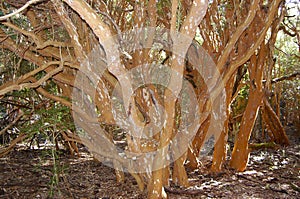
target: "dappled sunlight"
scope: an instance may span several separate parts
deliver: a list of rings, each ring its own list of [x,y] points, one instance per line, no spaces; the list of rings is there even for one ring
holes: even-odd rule
[[[300,157],[300,73],[299,69],[300,45],[300,6],[298,0],[245,0],[241,1],[193,0],[122,0],[34,0],[26,1],[6,0],[1,3],[0,12],[0,197],[29,198],[226,198],[296,198],[300,191],[299,161]]]

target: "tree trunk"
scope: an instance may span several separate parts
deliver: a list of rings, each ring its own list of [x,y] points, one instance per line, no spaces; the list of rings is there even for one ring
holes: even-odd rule
[[[244,113],[241,124],[240,129],[236,138],[235,143],[232,154],[231,162],[230,163],[231,167],[239,171],[244,171],[246,167],[248,161],[249,153],[248,142],[258,114],[259,107],[262,103],[262,99],[263,95],[261,91],[255,90],[250,90],[249,96],[249,100]]]
[[[265,123],[267,131],[268,129],[272,135],[271,136],[271,137],[275,143],[285,146],[289,145],[289,140],[286,134],[285,130],[280,121],[278,117],[272,108],[267,100],[268,99],[264,99],[264,104],[262,113],[263,119]]]

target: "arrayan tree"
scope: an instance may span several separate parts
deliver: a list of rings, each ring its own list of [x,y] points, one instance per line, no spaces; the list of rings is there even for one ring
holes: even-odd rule
[[[9,0],[1,3],[1,41],[2,56],[11,56],[1,64],[1,70],[14,70],[1,75],[0,96],[2,100],[7,99],[10,93],[27,89],[35,90],[38,97],[49,99],[70,108],[77,127],[77,132],[63,131],[63,139],[71,142],[70,147],[77,150],[73,142],[79,142],[89,147],[92,154],[100,160],[110,161],[116,172],[117,181],[124,182],[124,172],[128,171],[136,180],[141,190],[147,189],[149,198],[160,198],[165,197],[164,187],[169,185],[169,179],[180,186],[189,187],[186,168],[195,169],[199,167],[199,154],[205,142],[211,137],[215,139],[211,171],[216,172],[221,170],[227,156],[227,141],[229,132],[234,125],[235,140],[230,162],[231,167],[239,171],[245,170],[249,155],[249,140],[259,113],[262,115],[261,119],[271,141],[281,145],[288,145],[289,142],[278,114],[273,109],[271,98],[273,85],[272,74],[277,61],[273,59],[277,35],[282,29],[287,31],[284,22],[287,12],[283,0],[226,1],[190,0],[171,0],[161,1],[151,0],[127,1],[104,0],[100,1],[68,0],[43,0],[19,1]],[[233,103],[237,104],[239,92],[247,89],[247,100],[241,112],[236,112],[230,108]],[[26,114],[21,109],[26,107],[16,105],[18,111],[14,120],[1,134],[14,125]],[[12,141],[11,146],[27,137],[25,131]],[[120,129],[124,136],[120,139],[111,129]],[[299,39],[298,29],[293,29],[295,36]],[[300,73],[295,73],[292,77],[297,77]]]

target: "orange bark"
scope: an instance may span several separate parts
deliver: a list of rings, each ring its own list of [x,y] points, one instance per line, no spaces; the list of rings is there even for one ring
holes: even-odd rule
[[[214,149],[213,158],[213,162],[211,167],[211,171],[216,172],[217,172],[221,171],[223,163],[224,163],[226,156],[227,153],[226,152],[227,132],[227,130],[223,130],[225,131],[222,131],[219,137],[219,138],[215,144]]]
[[[265,122],[266,128],[267,129],[269,130],[271,134],[271,139],[276,143],[285,146],[289,145],[289,140],[286,134],[285,130],[280,121],[277,115],[272,108],[267,100],[268,99],[264,99],[264,104],[262,114],[264,122]]]
[[[261,92],[254,91],[250,91],[249,96],[249,100],[245,111],[242,120],[239,132],[236,138],[235,143],[232,154],[232,157],[230,163],[231,167],[239,171],[244,171],[247,165],[249,154],[248,142],[256,119],[259,108],[259,107],[262,103],[262,98],[263,96]]]

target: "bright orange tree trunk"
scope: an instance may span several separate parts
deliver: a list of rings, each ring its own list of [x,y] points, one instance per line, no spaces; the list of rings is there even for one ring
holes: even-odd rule
[[[250,91],[249,96],[249,100],[241,123],[240,130],[236,138],[235,143],[232,154],[232,158],[230,163],[231,167],[239,171],[244,171],[246,167],[248,161],[249,153],[248,143],[252,130],[254,126],[258,111],[260,106],[262,102],[262,92]]]

